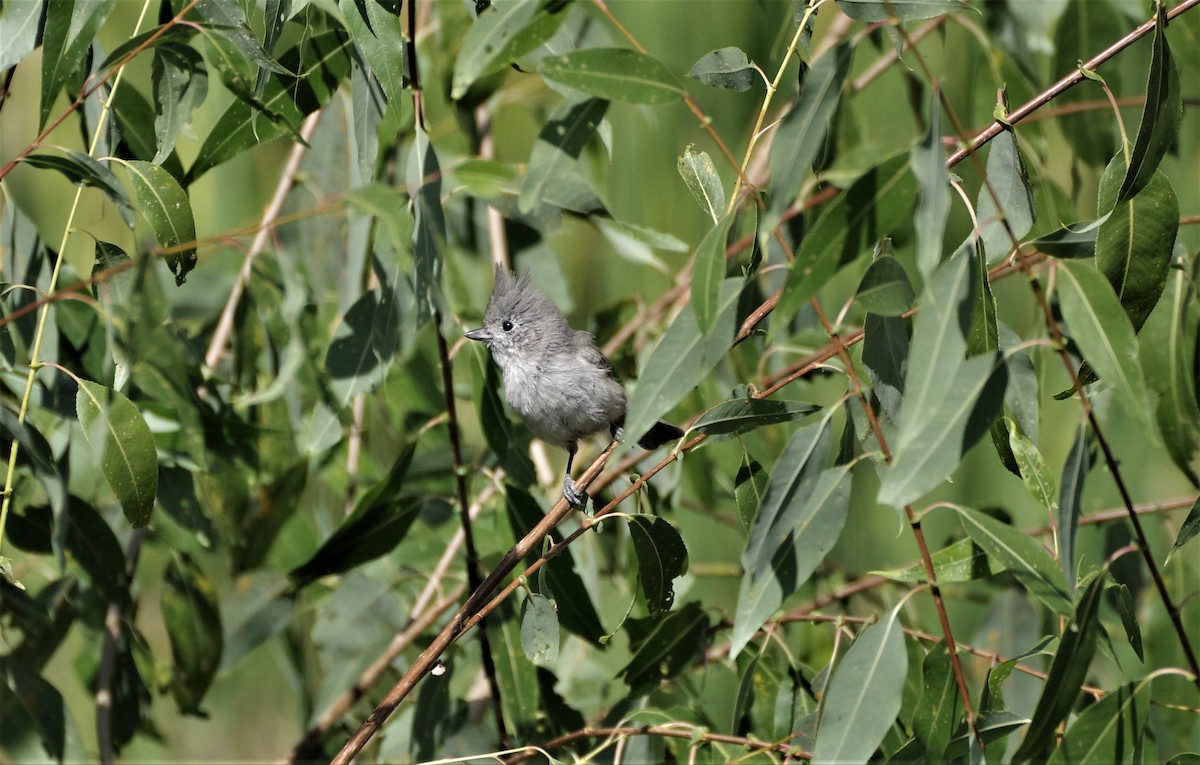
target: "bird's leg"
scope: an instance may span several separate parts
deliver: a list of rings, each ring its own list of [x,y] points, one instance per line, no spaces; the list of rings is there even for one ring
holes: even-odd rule
[[[577,490],[571,474],[573,462],[576,452],[576,445],[572,444],[568,450],[568,456],[563,481],[563,495],[572,506],[581,508],[585,507],[588,499],[586,492],[582,492]]]

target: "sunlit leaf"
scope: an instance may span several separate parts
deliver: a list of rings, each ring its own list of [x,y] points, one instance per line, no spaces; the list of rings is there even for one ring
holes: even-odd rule
[[[46,7],[46,19],[42,40],[41,91],[39,128],[45,126],[56,97],[82,64],[101,26],[115,6],[115,0],[55,0]],[[76,94],[70,93],[70,98],[75,98]],[[36,26],[36,15],[33,21]]]
[[[561,55],[550,56],[539,61],[537,71],[546,78],[603,99],[655,105],[661,105],[681,100],[685,91],[673,74],[661,63],[649,55],[625,48],[588,48]]]
[[[759,78],[757,70],[749,60],[745,52],[739,48],[731,46],[711,51],[700,58],[688,72],[688,76],[710,86],[743,92],[753,87],[755,80]]]
[[[102,472],[121,505],[126,518],[133,527],[140,527],[148,523],[154,507],[158,482],[158,462],[154,438],[137,408],[123,394],[92,382],[81,380],[76,400],[77,415],[85,437],[93,448],[99,452]]]
[[[532,51],[551,37],[565,18],[561,8],[549,9],[537,0],[496,0],[478,16],[463,39],[455,64],[451,89],[451,99],[461,99],[472,85],[481,78],[499,71],[522,56]]]
[[[989,555],[970,538],[965,538],[931,554],[930,558],[933,565],[936,581],[940,584],[969,581],[986,578],[1004,571],[1002,565]],[[930,581],[924,563],[917,563],[905,568],[871,572],[896,581],[920,583]]]
[[[725,204],[725,192],[713,162],[707,152],[696,150],[693,144],[689,144],[677,161],[677,170],[699,205],[716,224],[724,212]]]
[[[122,218],[131,229],[134,224],[134,208],[116,176],[107,166],[84,153],[68,149],[64,156],[45,154],[33,154],[22,158],[22,162],[35,167],[57,170],[73,182],[99,189],[112,201],[116,204]]]
[[[187,275],[197,264],[195,227],[190,200],[178,181],[166,170],[157,165],[139,160],[130,160],[125,163],[129,183],[138,212],[149,225],[160,245],[165,248],[179,248],[166,256],[177,285],[183,285]]]
[[[943,256],[943,242],[951,201],[951,191],[949,173],[945,165],[946,151],[942,144],[942,107],[939,89],[930,89],[926,132],[919,143],[912,148],[909,161],[910,167],[920,186],[921,192],[914,221],[917,237],[917,263],[919,271],[926,280],[935,272]]]
[[[819,411],[821,407],[805,402],[768,399],[739,398],[722,403],[708,410],[697,419],[690,427],[691,431],[713,435],[747,432],[756,428],[797,419]]]
[[[990,143],[986,177],[988,186],[981,186],[976,206],[983,248],[992,260],[997,260],[1011,252],[1014,247],[1014,239],[1018,242],[1032,228],[1035,218],[1034,200],[1025,165],[1018,147],[1015,133],[1011,128],[1002,130]]]
[[[520,641],[526,657],[532,662],[556,662],[559,654],[559,624],[554,604],[547,598],[538,594],[532,594],[525,598],[521,606]]]
[[[1160,2],[1157,7],[1155,30],[1148,80],[1146,101],[1128,166],[1116,197],[1117,204],[1136,197],[1151,182],[1163,157],[1171,148],[1177,135],[1183,109],[1178,72],[1171,53],[1166,34],[1166,6]]]
[[[339,0],[338,4],[355,45],[361,51],[389,102],[399,102],[404,96],[406,87],[405,72],[405,44],[399,16],[386,10],[383,5],[375,1]]]
[[[573,165],[587,143],[595,133],[608,107],[608,102],[601,99],[587,99],[580,101],[565,101],[554,110],[541,130],[532,150],[520,191],[519,204],[521,211],[527,214],[541,203],[547,185]]]
[[[725,284],[726,262],[726,239],[733,219],[731,215],[719,219],[708,232],[697,247],[691,284],[692,306],[701,332],[710,331],[720,315],[722,290],[728,289]]]
[[[1068,593],[1064,574],[1056,562],[1036,539],[1013,527],[978,511],[964,507],[957,507],[965,529],[974,542],[1007,571],[1017,578],[1029,591],[1046,605],[1058,613],[1065,615],[1071,613],[1071,600]]]
[[[839,9],[848,16],[856,20],[866,22],[877,22],[895,19],[902,21],[921,20],[959,11],[975,9],[959,0],[836,0]]]

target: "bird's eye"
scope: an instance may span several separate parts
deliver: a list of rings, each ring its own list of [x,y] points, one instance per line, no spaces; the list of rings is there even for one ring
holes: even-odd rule
[[[506,320],[502,322],[502,327],[503,331],[508,332],[512,331],[514,327],[513,322]]]

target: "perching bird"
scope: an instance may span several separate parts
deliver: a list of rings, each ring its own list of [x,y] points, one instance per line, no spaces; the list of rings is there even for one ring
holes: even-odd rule
[[[563,482],[563,495],[573,506],[582,507],[587,502],[587,495],[577,490],[571,473],[578,440],[608,428],[613,438],[619,440],[626,411],[626,393],[589,332],[572,329],[557,307],[531,285],[527,273],[516,279],[497,264],[494,286],[484,314],[484,327],[466,332],[465,337],[486,343],[503,376],[505,398],[537,438],[567,450],[568,456]],[[651,450],[683,436],[683,430],[659,420],[639,441],[640,447]]]

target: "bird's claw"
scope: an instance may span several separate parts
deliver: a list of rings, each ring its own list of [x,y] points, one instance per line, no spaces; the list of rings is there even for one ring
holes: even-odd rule
[[[588,496],[586,492],[580,491],[576,488],[574,480],[569,476],[565,476],[563,483],[563,495],[572,507],[582,508],[586,506],[588,500]]]

